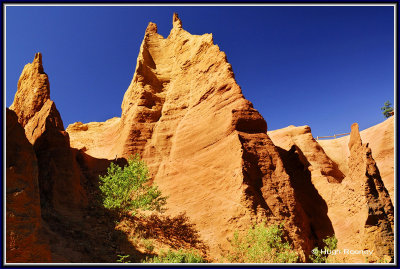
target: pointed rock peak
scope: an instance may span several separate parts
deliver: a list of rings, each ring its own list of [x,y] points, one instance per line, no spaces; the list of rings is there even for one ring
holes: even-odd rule
[[[182,28],[182,22],[178,16],[178,14],[177,13],[173,13],[173,28]]]
[[[33,115],[41,109],[43,105],[50,97],[50,87],[48,77],[44,70],[42,63],[42,53],[36,53],[33,62],[26,65],[23,70],[18,82],[17,89],[13,103],[10,107],[10,109],[17,113],[19,123],[24,127]]]
[[[145,33],[146,35],[149,34],[157,33],[157,25],[155,23],[151,22],[150,22],[147,27]]]
[[[350,151],[354,145],[362,146],[362,143],[361,137],[359,131],[359,127],[357,123],[353,123],[351,126],[351,131],[349,144],[348,144]]]
[[[41,64],[42,64],[42,54],[39,52],[35,54],[34,61],[32,62],[37,62]]]
[[[34,59],[32,63],[35,69],[36,68],[39,72],[40,73],[44,73],[44,71],[42,61],[42,55],[39,51],[37,54],[36,52]]]

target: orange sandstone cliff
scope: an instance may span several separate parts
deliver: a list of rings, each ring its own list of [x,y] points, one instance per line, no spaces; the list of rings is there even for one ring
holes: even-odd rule
[[[51,262],[51,256],[48,239],[44,234],[42,223],[40,203],[40,198],[38,182],[38,163],[32,146],[25,136],[24,130],[18,122],[18,118],[13,111],[6,109],[6,141],[7,145],[6,152],[6,249],[6,261],[12,263]]]
[[[7,116],[7,262],[51,261],[76,262],[114,261],[119,249],[113,223],[107,223],[107,213],[96,204],[98,175],[103,174],[112,160],[123,165],[129,156],[139,153],[149,166],[152,178],[168,199],[166,216],[179,216],[184,212],[195,226],[208,249],[208,258],[219,262],[220,254],[229,249],[228,238],[232,238],[234,230],[245,231],[253,222],[284,223],[285,236],[298,252],[302,261],[307,261],[313,247],[323,247],[322,239],[335,234],[338,239],[338,249],[367,249],[375,251],[370,261],[393,257],[393,205],[387,190],[393,168],[386,168],[393,150],[390,145],[390,128],[385,129],[384,150],[376,151],[373,145],[362,144],[357,125],[352,126],[352,134],[339,149],[314,140],[309,127],[291,127],[267,133],[267,123],[249,101],[245,99],[225,55],[213,41],[211,34],[192,35],[183,29],[181,20],[174,13],[172,29],[167,39],[158,34],[155,23],[149,23],[139,53],[133,78],[123,98],[121,116],[103,122],[73,123],[65,131],[60,114],[50,96],[49,80],[43,68],[41,53],[36,54],[33,62],[25,66],[18,83],[18,89]],[[365,256],[339,256],[338,261],[365,262]],[[21,160],[28,160],[27,165],[22,165]]]
[[[9,107],[16,112],[19,121],[25,130],[26,137],[33,146],[38,162],[40,196],[43,210],[53,210],[67,214],[78,210],[87,203],[85,193],[82,188],[81,183],[84,179],[80,171],[75,159],[69,143],[69,135],[65,131],[61,117],[54,103],[50,98],[50,90],[49,81],[42,64],[42,55],[37,53],[32,63],[25,66],[19,79],[18,83],[18,87],[13,104]]]
[[[349,170],[349,179],[353,184],[355,192],[359,192],[359,197],[364,198],[355,202],[354,207],[359,208],[360,219],[364,224],[359,233],[358,243],[366,249],[374,250],[376,259],[387,256],[392,258],[394,254],[394,209],[388,192],[384,185],[368,144],[363,144],[359,132],[357,122],[351,126],[351,131],[349,145],[350,155],[348,164]]]
[[[114,232],[106,225],[102,225],[105,213],[98,209],[97,200],[98,176],[105,173],[111,161],[104,159],[95,158],[75,149],[70,147],[69,135],[64,129],[63,122],[54,102],[50,98],[49,80],[42,64],[42,55],[37,53],[33,61],[25,66],[20,77],[14,101],[7,113],[7,170],[6,174],[7,194],[7,255],[6,262],[105,262],[114,261],[115,251],[113,244],[106,237]],[[127,162],[120,159],[115,161],[121,165]]]
[[[394,149],[394,142],[395,136],[394,132],[395,128],[394,123],[394,117],[390,117],[381,123],[361,131],[360,135],[364,143],[368,143],[371,149],[373,157],[377,164],[383,181],[386,188],[389,192],[392,202],[394,202],[394,167],[395,163],[394,156],[395,156]],[[319,140],[318,142],[327,154],[334,162],[338,164],[339,169],[344,173],[348,173],[348,160],[350,153],[348,146],[350,136],[346,136],[340,138],[328,140]]]
[[[229,245],[227,238],[231,237],[235,229],[244,230],[254,221],[272,223],[284,222],[290,240],[305,260],[319,238],[312,230],[310,220],[296,195],[291,178],[287,172],[278,151],[268,136],[266,122],[249,101],[245,99],[235,80],[231,65],[227,61],[226,56],[213,41],[211,33],[200,36],[192,35],[183,29],[181,20],[174,14],[173,27],[168,37],[164,38],[157,33],[157,27],[153,22],[148,25],[140,50],[133,79],[125,94],[122,104],[121,118],[114,118],[103,123],[75,123],[66,128],[71,138],[71,145],[97,158],[127,157],[138,152],[148,164],[154,180],[168,199],[168,213],[174,215],[184,211],[196,225],[202,237],[216,258],[220,248],[226,249]]]
[[[311,174],[310,179],[313,185],[327,206],[327,214],[332,223],[335,235],[338,240],[338,248],[342,252],[334,257],[337,262],[365,262],[367,257],[369,261],[377,261],[381,259],[390,260],[393,256],[393,206],[388,192],[382,180],[368,144],[362,144],[357,124],[353,124],[350,136],[346,138],[336,139],[329,141],[316,141],[311,134],[311,129],[307,126],[291,126],[278,130],[267,132],[274,143],[285,151],[290,151],[293,147],[302,153],[301,160],[307,165],[307,169]],[[350,141],[347,147],[348,154],[338,152],[342,147],[336,148],[336,154],[331,154],[332,160],[324,150],[328,148],[328,152],[332,152],[333,147],[328,147],[328,143],[343,143],[340,141]],[[344,249],[355,250],[359,249],[372,251],[373,255],[351,255],[343,253]],[[390,136],[386,136],[386,140],[390,140]],[[386,132],[384,128],[380,132]]]

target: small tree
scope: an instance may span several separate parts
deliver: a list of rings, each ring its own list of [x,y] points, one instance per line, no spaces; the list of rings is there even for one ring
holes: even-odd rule
[[[134,157],[129,158],[128,164],[123,168],[113,163],[111,163],[105,176],[100,176],[100,189],[102,193],[103,206],[108,209],[118,210],[125,213],[130,211],[133,216],[138,209],[147,210],[156,210],[160,211],[162,207],[166,202],[166,197],[162,197],[161,193],[155,185],[148,185],[149,178],[148,169],[145,163],[140,158],[138,154]]]
[[[384,106],[380,109],[382,110],[382,114],[383,114],[385,118],[389,118],[391,115],[391,113],[393,110],[392,104],[388,101],[387,100],[384,104]]]
[[[227,257],[230,262],[235,263],[293,263],[298,261],[298,254],[292,249],[289,243],[283,240],[283,224],[277,225],[272,225],[268,227],[264,223],[260,223],[249,228],[244,236],[239,236],[239,233],[236,231],[232,240],[230,241],[232,248]]]

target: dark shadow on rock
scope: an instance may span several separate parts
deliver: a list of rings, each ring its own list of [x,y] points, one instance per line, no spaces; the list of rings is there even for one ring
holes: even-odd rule
[[[277,147],[279,153],[281,157],[286,171],[289,174],[292,186],[295,192],[296,200],[300,203],[306,214],[309,220],[310,228],[313,238],[311,238],[319,248],[323,248],[324,244],[322,240],[329,236],[335,235],[334,234],[332,223],[327,214],[328,210],[326,202],[320,195],[311,180],[311,173],[308,169],[309,164],[306,160],[301,150],[297,146],[293,145],[289,151],[287,151],[279,147]]]
[[[259,153],[250,146],[248,147],[243,147],[243,153],[242,158],[244,162],[242,171],[244,176],[244,182],[246,186],[245,190],[244,190],[246,197],[252,197],[248,200],[251,202],[251,208],[254,213],[256,213],[260,205],[265,211],[268,216],[273,214],[271,209],[266,202],[261,189],[263,184],[262,180],[260,180],[263,176],[263,172],[261,171],[260,158]],[[249,139],[247,139],[243,136],[239,134],[239,139],[242,144],[245,145],[249,143]]]
[[[50,238],[50,246],[54,262],[79,263],[115,263],[121,258],[117,255],[130,255],[136,259],[129,258],[134,262],[138,262],[148,256],[135,249],[135,248],[127,239],[125,234],[121,231],[114,229],[119,218],[116,213],[104,208],[101,199],[99,187],[99,175],[105,175],[111,162],[114,162],[122,166],[127,164],[126,160],[121,158],[116,160],[98,159],[75,149],[71,149],[73,154],[80,169],[86,180],[82,182],[88,199],[88,205],[81,208],[79,214],[84,217],[72,219],[55,211],[47,210],[43,217],[45,223],[45,227]],[[122,250],[119,246],[131,246],[127,249],[126,247]]]
[[[185,212],[173,217],[155,214],[144,217],[140,216],[136,217],[129,217],[134,228],[134,232],[141,235],[144,238],[155,238],[159,242],[168,245],[172,248],[177,249],[183,248],[188,249],[196,249],[205,254],[208,248],[201,240],[198,232],[195,228],[195,224],[191,223]]]
[[[324,150],[317,141],[313,140],[317,143],[317,150],[321,151],[329,161],[331,165],[330,169],[324,170],[324,168],[321,172],[321,174],[325,176],[327,179],[329,183],[341,183],[345,177],[345,176],[341,170],[339,168],[338,164],[334,161],[326,154]]]

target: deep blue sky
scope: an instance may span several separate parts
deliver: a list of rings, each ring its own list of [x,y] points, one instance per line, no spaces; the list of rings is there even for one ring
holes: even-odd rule
[[[394,8],[381,6],[347,7],[267,6],[259,7],[59,7],[6,7],[6,107],[11,106],[16,90],[18,79],[25,64],[32,61],[36,52],[42,52],[45,72],[49,75],[51,96],[61,114],[65,127],[74,122],[104,121],[112,117],[120,116],[123,96],[132,78],[140,45],[148,22],[155,22],[161,35],[167,37],[172,26],[172,13],[177,12],[183,22],[183,28],[193,34],[213,33],[214,41],[226,54],[245,97],[251,101],[267,121],[269,131],[292,125],[310,125],[314,136],[332,135],[336,133],[349,132],[352,122],[358,122],[361,130],[384,121],[380,109],[386,100],[394,101]]]

